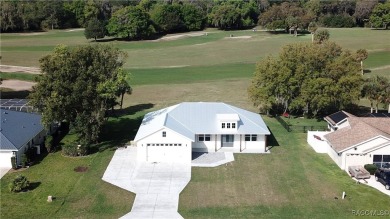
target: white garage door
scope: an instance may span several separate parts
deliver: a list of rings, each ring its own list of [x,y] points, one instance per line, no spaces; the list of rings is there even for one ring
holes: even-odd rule
[[[0,167],[8,168],[12,168],[11,159],[12,155],[13,157],[13,152],[0,152]]]
[[[364,155],[356,154],[347,154],[346,159],[346,170],[349,166],[353,166],[360,165],[362,166],[366,164],[365,161],[366,160]]]
[[[153,162],[170,161],[182,161],[180,162],[190,161],[189,152],[190,154],[190,147],[183,145],[185,144],[177,143],[149,143],[151,144],[147,144],[147,161]]]

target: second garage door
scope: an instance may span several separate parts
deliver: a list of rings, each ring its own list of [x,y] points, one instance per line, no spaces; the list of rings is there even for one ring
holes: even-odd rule
[[[191,151],[190,147],[187,146],[180,143],[149,143],[151,144],[147,144],[147,161],[152,162],[174,161],[178,161],[183,162],[190,161],[190,155]]]

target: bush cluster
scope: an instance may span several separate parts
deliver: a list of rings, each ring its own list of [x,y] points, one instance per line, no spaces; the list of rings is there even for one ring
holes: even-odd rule
[[[374,174],[378,168],[376,165],[372,164],[367,164],[363,166],[365,167],[364,168],[372,175],[374,175]]]
[[[22,175],[18,175],[13,181],[9,183],[9,190],[12,192],[20,192],[28,188],[30,184],[26,177]]]
[[[73,142],[68,144],[67,144],[62,147],[62,151],[63,155],[68,156],[74,157],[79,156],[84,156],[88,154],[89,145],[84,145],[78,146],[78,143]]]

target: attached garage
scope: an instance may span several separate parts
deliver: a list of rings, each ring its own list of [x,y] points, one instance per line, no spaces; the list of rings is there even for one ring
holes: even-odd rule
[[[189,156],[191,153],[191,147],[184,145],[180,143],[148,143],[146,149],[146,161],[152,162],[171,161],[180,162],[184,162],[189,160]]]
[[[11,159],[12,155],[13,157],[13,153],[12,151],[8,152],[4,151],[0,151],[0,167],[3,168],[12,168]]]

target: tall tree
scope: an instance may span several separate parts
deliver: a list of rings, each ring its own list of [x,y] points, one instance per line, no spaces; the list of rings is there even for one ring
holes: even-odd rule
[[[314,34],[314,42],[321,44],[322,43],[329,40],[330,36],[329,31],[326,29],[319,29],[321,30],[317,30]]]
[[[381,98],[381,89],[380,82],[381,78],[379,77],[373,77],[371,78],[367,78],[364,83],[362,90],[362,96],[366,98],[370,101],[370,108],[371,108],[370,112],[373,113],[374,111],[378,112],[378,108],[379,102]]]
[[[314,22],[310,22],[309,27],[308,25],[308,30],[311,34],[312,38],[312,43],[314,43],[314,35],[318,28],[317,24]]]
[[[87,40],[92,38],[96,41],[98,39],[104,38],[107,32],[103,22],[95,18],[92,18],[88,23],[84,31],[84,34]]]
[[[370,22],[374,28],[382,28],[387,29],[390,23],[390,2],[385,2],[387,3],[381,4],[381,3],[376,5],[372,12],[371,16],[370,17]]]
[[[363,61],[368,58],[368,54],[367,50],[363,49],[358,49],[356,52],[356,56],[357,62],[358,60],[361,64],[361,71],[362,75],[364,74]]]
[[[270,57],[258,63],[252,83],[248,89],[249,95],[254,104],[263,110],[272,110],[305,112],[315,115],[322,113],[327,113],[332,110],[341,109],[351,104],[360,97],[360,90],[362,83],[362,77],[359,73],[359,64],[356,60],[353,54],[332,42],[325,42],[322,44],[302,43],[298,44],[290,44],[283,47],[281,53],[276,57]]]
[[[185,30],[185,25],[182,17],[181,10],[181,5],[177,4],[157,4],[150,13],[151,18],[153,21],[158,27],[161,32],[163,32],[167,33],[181,31]]]
[[[129,39],[141,39],[145,38],[149,36],[155,32],[150,19],[149,14],[139,7],[135,6],[128,6],[115,12],[112,16],[107,26],[108,33],[111,35]]]
[[[378,4],[378,0],[358,0],[356,3],[355,13],[353,15],[359,25],[364,26],[365,23],[368,22],[370,15],[375,6]]]
[[[75,130],[78,135],[80,142],[87,145],[97,141],[103,124],[106,110],[112,107],[112,104],[118,96],[121,85],[120,75],[126,54],[113,47],[105,45],[93,45],[73,47],[72,48],[62,45],[56,47],[52,53],[40,59],[41,69],[44,74],[37,79],[37,84],[30,95],[31,104],[39,110],[43,115],[42,120],[44,125],[48,126],[54,121],[68,121]]]

